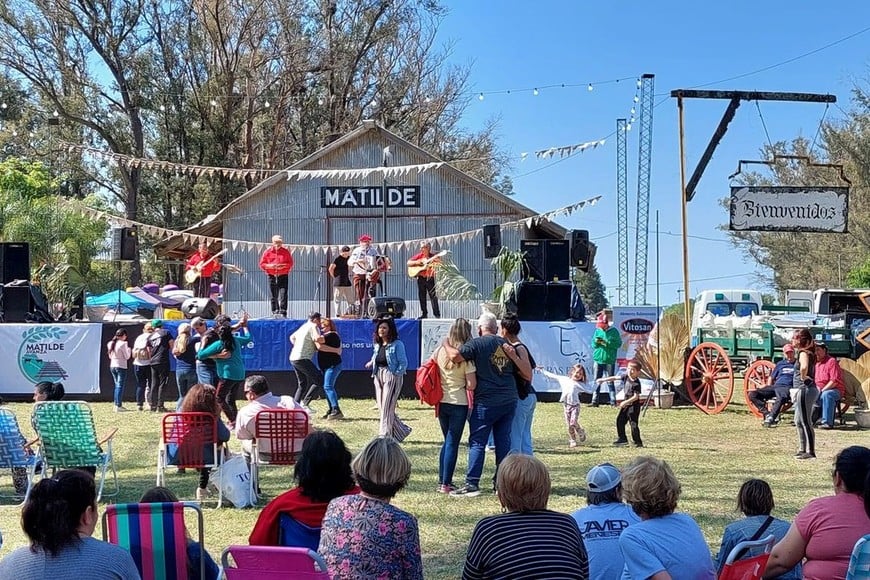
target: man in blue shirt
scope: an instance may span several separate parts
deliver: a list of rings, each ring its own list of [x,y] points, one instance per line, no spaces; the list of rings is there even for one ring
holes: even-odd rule
[[[795,354],[794,347],[790,344],[786,344],[783,348],[784,358],[777,362],[768,380],[768,386],[751,392],[749,396],[751,402],[764,416],[763,426],[768,427],[776,425],[779,421],[779,414],[784,404],[790,400],[790,393],[794,372]],[[772,409],[768,412],[767,401],[774,398],[776,399]]]
[[[575,511],[572,515],[578,525],[588,556],[590,578],[620,578],[624,567],[624,559],[619,547],[619,537],[625,528],[641,521],[639,517],[630,506],[622,502],[621,472],[609,462],[592,467],[587,474],[587,507]]]

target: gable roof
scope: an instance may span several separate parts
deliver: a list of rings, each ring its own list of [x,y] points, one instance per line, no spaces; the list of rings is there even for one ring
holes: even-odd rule
[[[375,132],[391,145],[412,151],[423,159],[422,163],[444,162],[431,153],[408,141],[371,120],[364,120],[358,127],[291,165],[285,170],[303,170],[308,169],[319,160],[346,145],[364,137],[368,132]],[[186,234],[202,235],[221,237],[216,231],[222,231],[223,215],[237,205],[267,190],[288,178],[283,172],[279,172],[262,181],[240,196],[231,201],[217,212],[185,230]],[[523,217],[533,217],[538,213],[519,203],[489,185],[454,167],[447,161],[440,169],[469,182],[481,193],[495,199],[511,208]],[[180,235],[155,243],[155,250],[158,254],[167,255],[179,253],[183,250],[185,255],[191,251]],[[535,226],[557,238],[564,238],[568,230],[553,222],[543,221]]]

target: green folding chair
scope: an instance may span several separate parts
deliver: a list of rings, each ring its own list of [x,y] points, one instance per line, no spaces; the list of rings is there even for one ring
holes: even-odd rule
[[[112,497],[118,494],[119,490],[117,475],[112,452],[112,439],[117,431],[117,427],[101,440],[97,437],[91,409],[88,403],[81,401],[43,401],[35,404],[33,412],[33,423],[39,437],[38,459],[42,460],[44,470],[91,467],[99,471],[97,502],[102,498],[107,468],[111,467],[114,485],[114,491],[106,497]]]
[[[26,501],[32,488],[37,460],[35,454],[28,449],[35,442],[27,442],[20,429],[15,415],[9,409],[0,409],[0,468],[12,468],[14,481],[17,471],[26,478],[26,489],[23,495],[19,493],[11,496],[5,494],[0,497],[21,499],[20,506]]]

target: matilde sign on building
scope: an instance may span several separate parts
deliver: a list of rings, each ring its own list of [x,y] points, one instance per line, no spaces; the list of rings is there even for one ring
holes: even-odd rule
[[[345,186],[341,187],[321,187],[321,208],[374,208],[383,207],[382,188],[377,186]],[[420,207],[420,186],[387,186],[387,207],[398,208]]]
[[[849,188],[821,186],[812,187],[768,186],[736,186],[731,188],[730,209],[730,229],[736,231],[786,231],[844,233],[848,231],[848,196]]]

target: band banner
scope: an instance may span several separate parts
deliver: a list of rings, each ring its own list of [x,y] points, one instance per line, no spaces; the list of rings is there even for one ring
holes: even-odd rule
[[[587,376],[592,376],[592,352],[591,343],[595,328],[594,323],[582,322],[555,322],[523,321],[519,339],[528,347],[535,360],[536,365],[556,374],[566,375],[569,369],[577,363],[583,364],[587,371]],[[429,358],[436,348],[445,339],[453,320],[422,320],[420,333],[421,337],[420,352],[422,361]],[[545,377],[539,373],[535,373],[532,384],[536,390],[542,392],[560,392],[558,383]],[[471,321],[476,334],[475,321]]]
[[[62,382],[67,394],[96,394],[100,393],[99,378],[99,364],[82,364],[82,361],[97,361],[101,351],[101,324],[68,324],[61,325],[49,324],[0,324],[0,355],[7,363],[0,370],[0,393],[19,393],[32,389],[32,385],[42,381]],[[7,364],[13,360],[16,364]]]
[[[270,371],[290,371],[289,354],[292,347],[288,337],[306,321],[286,319],[255,319],[248,322],[249,331],[254,339],[243,350],[243,358],[247,372]],[[373,351],[374,321],[365,319],[353,320],[333,319],[342,342],[342,366],[344,370],[367,370],[363,367],[370,359]],[[415,320],[397,319],[396,323],[399,337],[404,343],[408,360],[408,369],[413,370],[419,367],[419,322]],[[177,327],[184,321],[168,320],[163,324],[173,337],[177,336]],[[174,357],[171,357],[172,368],[174,371]],[[213,325],[212,321],[208,321],[209,326]]]

